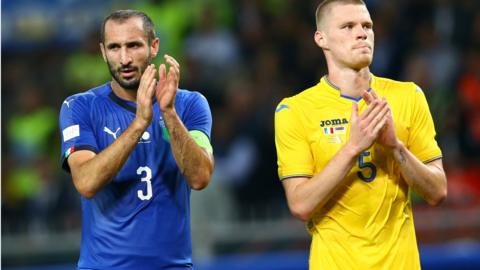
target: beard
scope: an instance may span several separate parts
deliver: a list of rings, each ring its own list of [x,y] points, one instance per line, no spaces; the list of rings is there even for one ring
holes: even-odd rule
[[[138,90],[139,85],[141,77],[146,68],[151,62],[152,58],[149,56],[147,59],[140,67],[131,65],[120,65],[117,69],[107,58],[107,64],[110,72],[115,81],[123,88],[129,90]],[[132,70],[138,72],[139,76],[126,79],[121,76],[121,72],[124,70]]]

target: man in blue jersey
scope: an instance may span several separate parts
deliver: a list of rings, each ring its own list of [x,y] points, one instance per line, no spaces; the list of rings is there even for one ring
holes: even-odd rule
[[[63,103],[60,115],[60,129],[62,136],[62,167],[71,173],[74,185],[81,195],[83,220],[81,250],[77,269],[192,269],[189,200],[191,189],[200,190],[207,186],[211,178],[214,162],[209,138],[212,122],[210,110],[206,99],[199,93],[178,89],[180,66],[174,58],[164,55],[168,68],[163,64],[158,67],[158,81],[156,67],[150,63],[157,54],[159,47],[159,39],[155,37],[153,23],[145,13],[131,10],[120,10],[112,13],[103,22],[100,46],[103,57],[112,75],[112,81],[100,86],[69,97]]]

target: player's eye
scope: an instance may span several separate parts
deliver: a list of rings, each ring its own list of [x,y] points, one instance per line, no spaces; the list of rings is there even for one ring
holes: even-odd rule
[[[364,24],[363,27],[364,29],[368,29],[369,30],[373,28],[373,25],[371,24]]]
[[[140,44],[136,42],[132,43],[130,43],[126,46],[129,48],[136,49],[142,46],[140,45],[142,44]]]
[[[111,44],[107,46],[107,49],[112,50],[116,50],[120,48],[121,47],[117,44]]]

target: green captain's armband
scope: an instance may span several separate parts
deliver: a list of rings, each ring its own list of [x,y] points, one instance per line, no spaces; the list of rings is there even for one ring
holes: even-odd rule
[[[192,130],[188,132],[192,137],[195,142],[201,147],[205,149],[208,153],[213,154],[213,149],[210,143],[208,136],[204,133],[200,131],[196,130]]]

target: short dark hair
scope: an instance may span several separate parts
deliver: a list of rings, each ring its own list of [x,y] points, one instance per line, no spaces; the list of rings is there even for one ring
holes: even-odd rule
[[[317,7],[315,15],[316,19],[316,26],[318,30],[320,28],[321,20],[325,14],[326,11],[328,6],[335,3],[346,4],[355,4],[367,6],[363,0],[323,0]]]
[[[144,31],[148,39],[149,43],[156,38],[155,27],[150,17],[145,13],[141,11],[135,10],[117,10],[112,13],[105,18],[102,24],[101,33],[101,43],[105,43],[105,27],[106,23],[110,20],[120,22],[122,22],[134,17],[137,17],[142,19]]]

